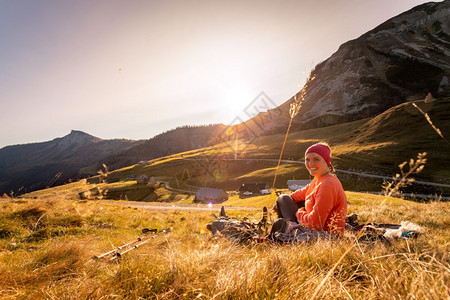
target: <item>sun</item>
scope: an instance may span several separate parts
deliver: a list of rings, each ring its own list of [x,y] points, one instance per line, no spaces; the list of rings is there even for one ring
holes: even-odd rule
[[[250,104],[253,99],[251,93],[245,87],[241,86],[235,86],[223,90],[223,97],[222,95],[223,106],[225,109],[227,114],[229,113],[235,116],[245,115],[244,111],[246,107]]]

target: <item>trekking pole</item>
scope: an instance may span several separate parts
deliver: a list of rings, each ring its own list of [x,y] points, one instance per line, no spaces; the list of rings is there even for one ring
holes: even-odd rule
[[[113,254],[121,250],[122,249],[139,242],[149,234],[146,234],[146,235],[139,237],[136,239],[130,242],[123,245],[119,246],[112,250],[102,254],[98,256],[94,256],[93,259],[96,260],[100,259],[111,254]],[[144,228],[143,230],[142,228],[142,233],[156,233],[157,231],[157,229],[152,229]]]
[[[164,229],[152,236],[138,244],[134,245],[133,247],[129,248],[122,252],[116,252],[113,257],[108,260],[111,261],[112,261],[118,258],[119,258],[123,257],[121,256],[139,247],[148,242],[152,239],[163,233],[167,233],[172,231],[172,230],[171,226],[170,228]]]

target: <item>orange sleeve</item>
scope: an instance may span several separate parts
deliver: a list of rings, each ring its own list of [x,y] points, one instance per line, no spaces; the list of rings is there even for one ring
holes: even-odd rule
[[[303,209],[300,210],[296,213],[297,219],[299,223],[314,229],[319,230],[323,229],[326,221],[330,213],[333,208],[335,200],[335,194],[332,182],[322,182],[316,193],[315,198],[315,203],[311,211],[309,213]]]
[[[309,189],[310,185],[309,183],[307,186],[306,186],[302,189],[300,189],[291,194],[290,195],[292,199],[296,202],[304,201],[306,199],[306,195]]]

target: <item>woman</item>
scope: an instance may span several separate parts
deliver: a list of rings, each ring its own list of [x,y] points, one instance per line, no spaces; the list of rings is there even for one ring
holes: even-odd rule
[[[305,165],[309,172],[314,177],[309,185],[302,189],[300,189],[289,195],[282,195],[278,198],[274,208],[277,213],[279,218],[283,218],[288,221],[287,232],[302,225],[317,230],[323,230],[330,233],[337,234],[343,234],[345,227],[345,219],[347,212],[347,200],[341,183],[338,178],[334,175],[334,169],[331,163],[331,148],[325,143],[318,143],[308,148],[305,153]]]

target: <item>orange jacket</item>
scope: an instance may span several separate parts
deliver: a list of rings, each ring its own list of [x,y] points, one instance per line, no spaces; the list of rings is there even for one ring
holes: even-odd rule
[[[338,234],[343,234],[345,229],[345,219],[347,212],[347,200],[341,183],[335,175],[327,174],[317,179],[313,179],[313,181],[303,189],[298,190],[291,194],[292,199],[296,202],[306,200],[305,207],[298,210],[296,214],[299,223],[314,229],[319,230],[323,229],[328,232]]]

